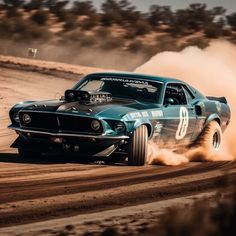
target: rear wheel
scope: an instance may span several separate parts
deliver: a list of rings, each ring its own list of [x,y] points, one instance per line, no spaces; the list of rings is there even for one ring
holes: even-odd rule
[[[18,148],[18,152],[20,157],[27,158],[35,158],[33,159],[37,158],[40,158],[42,156],[42,152],[30,149]]]
[[[222,140],[222,133],[221,128],[218,122],[216,121],[211,121],[204,130],[200,140],[200,144],[205,148],[208,154],[212,154],[219,151],[221,146]]]
[[[128,164],[131,165],[136,166],[140,166],[145,165],[147,158],[148,139],[148,131],[146,126],[144,125],[142,125],[135,130],[131,137],[128,149]]]

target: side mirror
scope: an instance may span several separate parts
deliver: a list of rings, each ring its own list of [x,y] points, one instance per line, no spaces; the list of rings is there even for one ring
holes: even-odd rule
[[[173,104],[175,103],[173,98],[167,98],[165,101],[165,106],[171,105],[175,105]]]

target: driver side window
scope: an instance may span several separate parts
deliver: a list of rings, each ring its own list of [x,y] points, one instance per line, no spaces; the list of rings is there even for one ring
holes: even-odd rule
[[[166,88],[164,100],[164,105],[185,105],[187,104],[187,100],[185,95],[184,90],[181,84],[168,84]]]

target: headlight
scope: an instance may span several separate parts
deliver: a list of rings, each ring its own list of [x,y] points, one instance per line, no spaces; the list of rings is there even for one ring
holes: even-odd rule
[[[94,131],[98,131],[101,127],[101,125],[99,121],[98,120],[94,120],[91,122],[91,126]]]
[[[126,127],[125,128],[125,124],[123,122],[117,121],[119,122],[115,122],[114,126],[114,130],[118,133],[124,132]]]
[[[15,122],[19,123],[20,119],[19,121],[19,112],[16,112],[13,114],[13,118]]]
[[[30,115],[26,114],[23,114],[22,119],[24,123],[24,124],[28,124],[31,123],[31,119]]]

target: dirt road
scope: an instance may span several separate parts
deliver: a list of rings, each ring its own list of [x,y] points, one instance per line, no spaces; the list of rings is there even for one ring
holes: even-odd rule
[[[49,158],[23,160],[18,157],[16,151],[9,148],[10,143],[14,140],[15,134],[5,127],[9,124],[8,111],[13,104],[22,100],[30,100],[53,99],[62,95],[64,90],[71,87],[76,81],[56,77],[37,73],[0,68],[0,235],[4,235],[4,227],[8,227],[52,219],[73,216],[80,214],[87,214],[121,208],[125,209],[129,207],[147,203],[163,201],[163,205],[166,200],[189,196],[205,192],[211,192],[220,188],[224,178],[222,176],[226,171],[229,175],[229,181],[236,182],[236,162],[190,163],[174,167],[161,166],[129,167],[125,163],[121,164],[107,165],[99,163],[84,164],[80,162],[79,157],[58,156]]]

